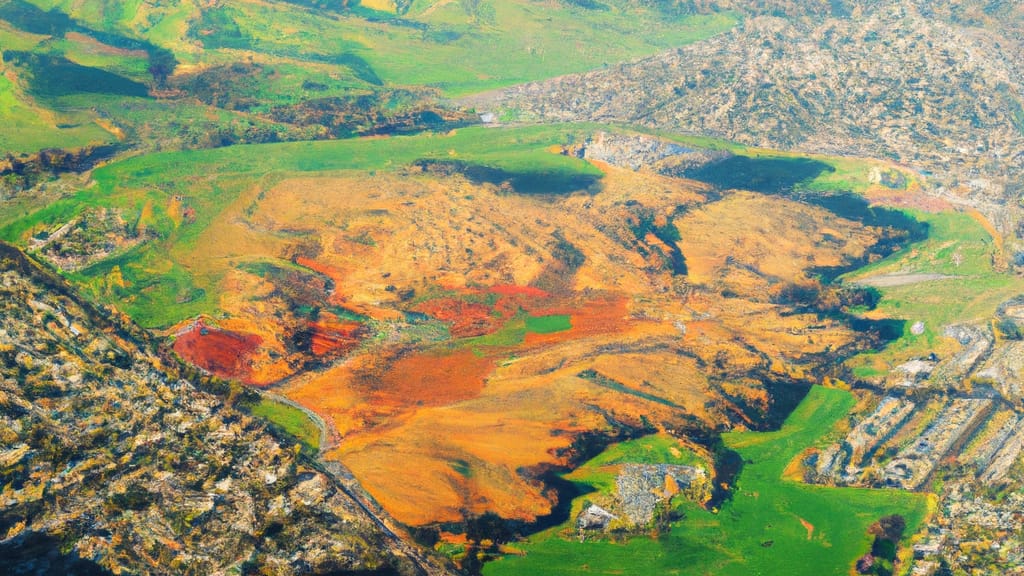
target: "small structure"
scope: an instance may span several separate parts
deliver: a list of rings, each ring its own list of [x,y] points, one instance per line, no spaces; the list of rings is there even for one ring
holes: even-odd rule
[[[591,504],[581,512],[577,518],[577,526],[580,531],[593,531],[598,530],[602,531],[606,530],[610,523],[618,518],[606,510],[595,504]]]
[[[919,386],[921,382],[926,381],[934,370],[936,366],[936,362],[922,359],[914,359],[898,366],[894,369],[890,380],[898,386],[907,388]]]

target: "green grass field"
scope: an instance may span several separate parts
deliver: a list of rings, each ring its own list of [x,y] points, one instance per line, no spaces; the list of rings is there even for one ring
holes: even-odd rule
[[[0,50],[20,50],[67,59],[95,72],[117,73],[137,82],[151,82],[146,51],[124,52],[116,47],[148,45],[171,51],[187,73],[170,84],[200,90],[210,82],[202,78],[193,86],[189,75],[216,66],[230,67],[241,62],[258,64],[260,73],[220,79],[214,90],[223,101],[244,102],[241,112],[204,106],[207,118],[196,124],[193,98],[172,98],[120,107],[109,104],[79,106],[74,98],[33,102],[0,74],[0,120],[8,129],[0,137],[0,151],[33,152],[45,147],[73,148],[113,138],[91,122],[100,116],[123,128],[131,141],[145,144],[144,148],[208,147],[217,144],[183,134],[193,124],[210,133],[253,122],[254,116],[305,100],[340,97],[368,97],[386,91],[374,104],[384,116],[422,98],[454,97],[571,73],[582,72],[646,56],[713,36],[734,27],[739,20],[731,13],[671,17],[627,3],[610,2],[608,10],[589,10],[563,3],[543,6],[531,1],[485,2],[472,14],[465,2],[421,2],[401,19],[362,9],[347,13],[329,5],[326,14],[289,3],[241,1],[225,5],[203,5],[191,1],[159,3],[61,0],[32,0],[8,11],[10,22],[0,20]],[[313,139],[316,134],[279,124],[277,128],[296,132],[281,140]],[[46,31],[45,22],[57,22],[61,29],[52,37],[15,28]],[[161,114],[147,115],[138,111],[156,107]],[[184,113],[193,119],[173,121]],[[18,83],[30,85],[26,74]]]
[[[307,448],[314,452],[319,452],[321,432],[315,423],[301,410],[289,405],[266,398],[261,396],[259,402],[250,408],[252,415],[266,420],[298,440]]]
[[[724,503],[716,514],[689,503],[680,507],[687,517],[674,525],[671,532],[654,539],[638,535],[624,544],[601,539],[583,542],[558,536],[563,527],[551,529],[518,546],[525,552],[525,556],[508,556],[485,566],[484,573],[491,576],[522,574],[552,575],[575,574],[641,575],[660,574],[736,576],[767,575],[807,576],[846,575],[856,558],[869,550],[872,538],[866,529],[882,516],[901,513],[907,520],[907,534],[915,531],[927,514],[927,498],[923,495],[897,491],[812,486],[781,478],[786,466],[805,448],[815,444],[854,406],[854,397],[845,391],[815,387],[777,433],[738,432],[724,434],[725,445],[738,452],[746,463],[738,479],[733,499]],[[810,532],[800,521],[804,520],[815,527]]]
[[[32,153],[44,148],[55,147],[78,148],[93,144],[102,144],[114,141],[114,136],[96,124],[88,113],[72,111],[51,111],[39,107],[18,88],[5,73],[5,65],[0,61],[0,125],[4,126],[0,133],[0,153]],[[36,40],[25,35],[0,27],[0,48],[7,50],[31,48]]]
[[[533,316],[527,317],[525,326],[527,331],[540,334],[555,333],[572,329],[571,319],[569,315],[548,315],[536,317]]]
[[[969,215],[959,212],[928,213],[911,212],[912,217],[929,224],[928,238],[905,248],[887,258],[847,275],[843,280],[851,282],[884,274],[940,274],[950,277],[897,286],[879,288],[883,297],[878,305],[878,312],[888,317],[907,320],[905,335],[879,352],[859,355],[846,362],[858,377],[873,377],[885,374],[885,368],[914,357],[926,355],[942,343],[942,330],[947,324],[988,320],[993,317],[999,304],[1024,292],[1024,279],[996,270],[993,264],[997,249],[993,239],[980,223]],[[925,323],[925,332],[916,336],[910,332],[911,325],[919,320]]]
[[[572,328],[569,315],[554,315],[535,317],[520,312],[509,320],[498,330],[490,334],[463,339],[451,344],[459,348],[471,348],[482,354],[481,348],[508,347],[518,346],[523,343],[528,333],[546,334],[564,331]]]
[[[612,445],[600,454],[564,477],[577,483],[594,487],[599,493],[614,496],[616,475],[607,468],[626,463],[690,465],[710,469],[710,465],[694,452],[680,445],[678,441],[667,435],[657,434]],[[578,498],[573,509],[573,516],[582,509],[582,502],[586,498]]]

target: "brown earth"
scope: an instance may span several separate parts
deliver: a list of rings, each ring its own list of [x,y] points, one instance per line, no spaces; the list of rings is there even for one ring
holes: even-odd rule
[[[221,330],[257,336],[259,343],[246,349],[251,382],[267,386],[321,415],[342,440],[324,456],[342,461],[393,516],[411,526],[458,520],[486,512],[527,521],[547,513],[555,497],[539,479],[545,470],[574,464],[581,433],[614,435],[649,426],[682,434],[723,425],[759,427],[772,406],[763,378],[810,381],[821,361],[863,339],[840,321],[796,308],[778,298],[789,285],[817,287],[811,267],[841,265],[864,255],[882,233],[805,204],[743,192],[726,192],[712,201],[704,184],[606,166],[602,191],[556,197],[515,195],[490,185],[475,185],[456,175],[346,173],[276,178],[239,197],[203,234],[193,261],[197,271],[220,278]],[[571,329],[547,334],[525,333],[524,316],[569,315]],[[671,251],[682,251],[689,274],[674,274]],[[663,231],[675,227],[681,239],[643,229],[645,221]],[[338,309],[365,316],[365,320],[342,319]]]

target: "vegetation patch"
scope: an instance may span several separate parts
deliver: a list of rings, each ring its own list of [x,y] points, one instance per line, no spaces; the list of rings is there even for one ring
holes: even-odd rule
[[[557,315],[535,316],[528,316],[526,319],[526,330],[533,333],[544,334],[555,333],[572,329],[571,316],[558,313]]]
[[[279,429],[300,442],[305,447],[315,453],[319,451],[321,435],[320,428],[301,410],[291,405],[261,396],[258,401],[248,407],[252,415],[266,420]]]
[[[601,539],[584,542],[559,536],[567,524],[535,535],[527,543],[520,546],[523,556],[507,556],[484,567],[484,575],[535,573],[554,574],[673,574],[706,573],[726,575],[771,574],[814,575],[847,573],[858,558],[871,549],[873,538],[867,529],[884,517],[897,514],[905,518],[907,533],[913,533],[923,520],[927,509],[925,496],[901,491],[834,488],[807,485],[782,478],[785,467],[807,447],[817,443],[856,403],[849,392],[815,387],[778,432],[739,432],[722,435],[726,447],[739,453],[745,463],[730,498],[717,510],[706,510],[694,503],[682,503],[678,510],[686,517],[671,525],[671,530],[655,538],[635,537],[623,542]],[[591,463],[618,461],[619,453],[600,456]],[[590,478],[606,486],[610,478]],[[801,519],[815,527],[809,532]],[[589,470],[590,462],[580,470]]]

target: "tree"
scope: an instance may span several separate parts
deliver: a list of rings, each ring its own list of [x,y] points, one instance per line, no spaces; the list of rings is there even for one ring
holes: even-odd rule
[[[149,64],[148,71],[153,78],[156,87],[161,88],[165,87],[167,79],[174,71],[178,63],[172,52],[168,50],[154,47],[149,52]]]
[[[882,530],[882,537],[883,537],[893,542],[897,542],[901,539],[906,528],[906,521],[901,515],[895,514],[880,519],[878,524]]]

